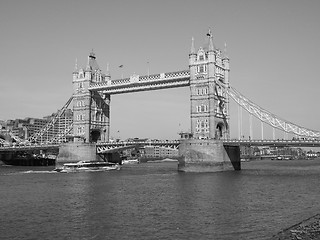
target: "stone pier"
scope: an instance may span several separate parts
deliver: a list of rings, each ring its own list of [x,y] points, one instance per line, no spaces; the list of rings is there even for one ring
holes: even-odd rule
[[[81,161],[101,161],[101,159],[96,153],[96,144],[92,143],[77,143],[71,142],[69,143],[61,144],[59,148],[59,153],[56,160],[56,168],[62,168],[63,164],[66,163],[75,163]]]
[[[186,139],[181,141],[179,147],[179,156],[178,171],[189,172],[213,172],[233,170],[241,170],[240,154],[240,150],[239,146],[224,146],[222,141],[210,139]]]

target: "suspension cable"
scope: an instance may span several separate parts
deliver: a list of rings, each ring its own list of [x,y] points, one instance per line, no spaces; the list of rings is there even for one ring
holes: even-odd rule
[[[230,87],[226,88],[218,79],[215,83],[222,87],[226,92],[234,101],[248,112],[252,114],[259,119],[264,122],[273,127],[286,132],[287,133],[293,133],[299,136],[315,138],[320,138],[320,132],[302,127],[289,121],[285,120],[266,110],[254,103],[248,99],[234,88]],[[274,133],[273,135],[274,139],[275,137]]]

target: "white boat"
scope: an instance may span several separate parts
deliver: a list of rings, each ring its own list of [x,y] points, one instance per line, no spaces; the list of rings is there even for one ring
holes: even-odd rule
[[[61,172],[77,172],[96,171],[103,171],[116,170],[120,170],[120,165],[115,163],[105,162],[90,162],[80,161],[76,163],[67,163],[63,164],[63,168],[61,169],[56,169],[56,171]]]
[[[140,163],[139,160],[140,159],[124,159],[126,160],[122,160],[122,164],[136,164]]]

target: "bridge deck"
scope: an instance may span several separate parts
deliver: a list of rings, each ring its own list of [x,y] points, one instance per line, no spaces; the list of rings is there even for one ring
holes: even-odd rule
[[[223,140],[223,145],[236,146],[257,146],[290,147],[320,147],[320,140]],[[158,146],[172,148],[177,149],[180,143],[180,140],[163,140],[161,141],[128,142],[103,142],[97,143],[97,153],[113,151],[116,149],[122,149],[129,148],[133,146]],[[55,149],[59,149],[59,144],[40,144],[38,145],[28,145],[4,146],[0,147],[0,152],[9,151],[21,151],[36,150]]]
[[[12,152],[23,151],[40,150],[57,149],[59,149],[59,144],[52,144],[48,145],[42,144],[38,144],[40,145],[33,145],[23,146],[25,145],[18,146],[20,145],[14,146],[8,146],[0,147],[0,152]]]
[[[164,88],[172,88],[189,86],[190,82],[190,74],[189,70],[184,70],[182,71],[144,76],[135,75],[128,78],[113,80],[104,82],[94,83],[90,85],[89,90],[102,91],[102,89],[105,93],[112,94],[116,94],[142,91],[163,89]]]
[[[320,147],[320,140],[224,140],[224,145],[228,145],[247,146],[265,146],[284,147]]]

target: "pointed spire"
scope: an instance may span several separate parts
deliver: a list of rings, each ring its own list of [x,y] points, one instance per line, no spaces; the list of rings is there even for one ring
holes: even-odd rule
[[[109,65],[109,63],[107,63],[107,65],[106,76],[110,76]]]
[[[90,61],[90,56],[88,56],[87,64],[86,67],[86,71],[90,71],[91,70]]]
[[[93,48],[92,49],[89,55],[90,58],[94,58],[95,59],[96,58],[95,55]]]
[[[227,51],[227,44],[225,41],[224,46],[224,58],[228,58]]]
[[[211,29],[209,27],[208,31],[207,36],[210,37],[212,36]]]
[[[197,53],[195,51],[194,41],[194,37],[192,37],[192,42],[191,49],[190,53],[193,54]]]
[[[207,34],[207,35],[209,39],[209,51],[214,51],[215,49],[213,42],[213,37],[210,27]]]
[[[78,68],[77,59],[76,57],[75,63],[75,67],[74,71],[75,73],[78,72]]]

